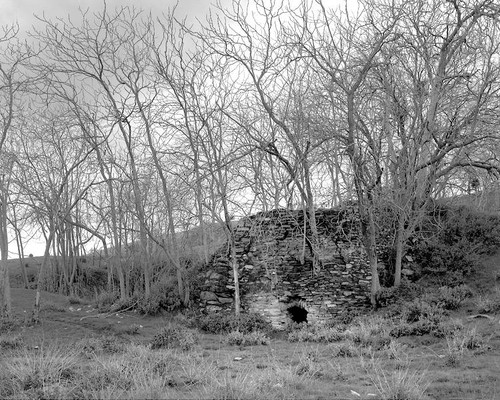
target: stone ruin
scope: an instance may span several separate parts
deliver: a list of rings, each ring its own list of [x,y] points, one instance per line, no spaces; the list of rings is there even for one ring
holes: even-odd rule
[[[289,322],[325,322],[349,309],[366,308],[369,304],[371,277],[369,266],[359,235],[359,217],[354,207],[345,207],[337,209],[318,209],[316,213],[319,241],[317,248],[321,269],[313,273],[312,253],[304,237],[304,214],[302,210],[280,209],[256,214],[238,221],[235,228],[236,253],[239,272],[241,305],[243,311],[255,312],[265,317],[277,329],[285,329]],[[208,313],[219,312],[231,312],[234,308],[234,279],[226,245],[218,250],[203,271],[199,296],[199,306]]]

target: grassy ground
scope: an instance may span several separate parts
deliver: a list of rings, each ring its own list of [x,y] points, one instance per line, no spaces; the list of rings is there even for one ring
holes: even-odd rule
[[[498,312],[486,308],[500,299],[496,280],[500,258],[496,256],[484,261],[485,268],[471,282],[476,296],[465,300],[459,309],[449,312],[440,324],[457,327],[441,334],[429,333],[421,335],[390,335],[394,322],[382,313],[368,315],[341,329],[304,328],[289,334],[275,335],[265,341],[266,345],[244,345],[232,335],[207,334],[188,328],[181,317],[144,317],[132,312],[114,313],[100,313],[92,304],[78,303],[66,297],[42,292],[41,324],[26,325],[34,300],[34,291],[14,288],[12,294],[17,323],[1,322],[0,327],[0,398],[119,398],[320,399],[500,399],[500,320]],[[478,314],[486,314],[491,318],[469,318]]]

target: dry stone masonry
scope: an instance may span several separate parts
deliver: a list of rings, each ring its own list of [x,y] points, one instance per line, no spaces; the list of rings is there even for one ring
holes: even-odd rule
[[[280,209],[254,215],[239,221],[235,228],[236,250],[240,281],[241,303],[243,309],[261,314],[271,322],[276,329],[284,329],[290,321],[324,322],[348,309],[367,307],[370,289],[371,275],[358,232],[358,215],[354,207],[347,206],[340,209],[320,209],[316,211],[319,240],[317,251],[321,264],[320,271],[313,273],[311,252],[304,234],[304,211]],[[216,253],[204,272],[202,286],[199,295],[200,305],[208,312],[228,312],[233,309],[234,281],[226,246]]]

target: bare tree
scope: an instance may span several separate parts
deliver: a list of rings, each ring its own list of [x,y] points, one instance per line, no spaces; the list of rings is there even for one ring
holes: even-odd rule
[[[9,273],[7,265],[8,253],[8,218],[9,184],[10,176],[15,155],[10,153],[7,148],[9,137],[15,125],[20,109],[20,95],[26,82],[26,78],[23,73],[22,68],[24,61],[30,56],[30,52],[17,41],[18,25],[1,27],[0,40],[0,141],[0,316],[10,316],[11,307]]]

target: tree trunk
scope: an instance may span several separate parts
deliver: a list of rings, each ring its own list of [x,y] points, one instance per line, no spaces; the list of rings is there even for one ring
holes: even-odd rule
[[[0,256],[0,316],[5,317],[11,317],[11,298],[8,265],[8,247],[7,224],[8,220],[7,215],[7,194],[2,181],[0,181]]]
[[[39,314],[40,312],[40,304],[41,292],[40,294],[42,282],[44,272],[47,266],[49,257],[50,249],[54,236],[54,229],[55,228],[51,227],[49,236],[47,240],[44,254],[44,258],[41,267],[40,266],[37,282],[37,286],[34,307],[32,313],[32,322],[36,323],[40,322]]]
[[[395,263],[394,282],[394,286],[396,287],[400,286],[401,282],[402,258],[404,254],[405,232],[405,220],[404,213],[400,212],[398,219],[398,225],[396,235],[395,249],[396,249]]]
[[[239,316],[241,311],[240,308],[240,295],[239,280],[238,265],[236,255],[236,250],[235,245],[234,234],[231,234],[230,247],[230,262],[232,267],[234,280],[234,296],[235,316]]]

